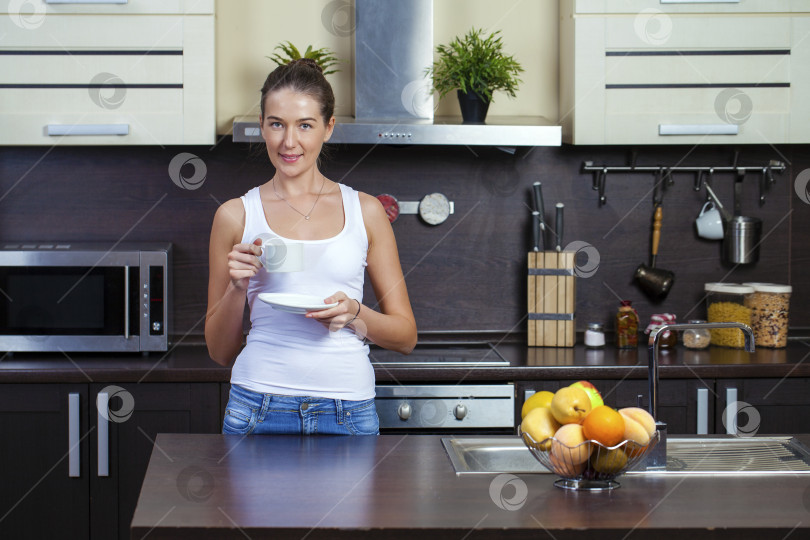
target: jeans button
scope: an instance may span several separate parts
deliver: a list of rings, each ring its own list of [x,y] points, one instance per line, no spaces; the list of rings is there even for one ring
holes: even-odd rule
[[[309,407],[310,406],[306,403],[303,403],[301,406],[301,410],[304,411],[308,409]]]

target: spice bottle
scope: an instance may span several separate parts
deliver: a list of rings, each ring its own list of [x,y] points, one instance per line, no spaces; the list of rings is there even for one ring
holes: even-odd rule
[[[604,348],[605,344],[605,337],[601,323],[589,323],[584,337],[584,343],[587,348]]]
[[[628,300],[622,300],[616,316],[616,324],[617,348],[624,349],[634,349],[638,347],[638,329],[639,323],[638,314],[632,306],[632,302]]]
[[[649,336],[649,344],[652,344],[654,338],[662,326],[670,324],[675,324],[676,318],[675,314],[666,313],[662,314],[655,314],[651,316],[651,320],[645,331]],[[675,347],[677,343],[677,332],[669,330],[664,330],[662,335],[658,339],[658,346],[661,350]]]
[[[704,349],[710,345],[711,341],[711,334],[709,330],[705,328],[685,329],[682,336],[684,346],[689,349]],[[706,323],[706,320],[689,320],[689,324],[699,324]]]

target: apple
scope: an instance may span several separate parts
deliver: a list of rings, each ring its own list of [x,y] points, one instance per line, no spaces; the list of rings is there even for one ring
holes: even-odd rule
[[[522,420],[532,410],[537,407],[542,407],[547,408],[549,407],[554,394],[549,391],[539,391],[530,396],[524,403],[522,407],[521,414]]]
[[[538,443],[537,448],[547,452],[551,446],[551,440],[546,440],[551,438],[561,426],[552,415],[550,409],[546,407],[538,407],[530,411],[523,420],[521,424],[521,431],[528,434]]]
[[[570,386],[575,387],[582,388],[587,393],[590,399],[591,403],[591,408],[594,409],[599,406],[605,405],[603,399],[600,393],[592,383],[582,380],[584,381],[578,381]]]
[[[591,410],[591,402],[589,397],[585,390],[581,388],[568,386],[562,388],[556,391],[550,405],[550,410],[557,421],[562,424],[580,423]]]

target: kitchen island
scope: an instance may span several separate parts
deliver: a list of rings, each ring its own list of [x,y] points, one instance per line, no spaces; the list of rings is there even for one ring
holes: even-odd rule
[[[491,474],[457,476],[438,435],[385,435],[377,437],[243,437],[219,435],[162,434],[157,437],[131,526],[131,538],[252,538],[404,538],[425,540],[435,538],[554,538],[558,540],[580,538],[669,538],[754,540],[810,537],[810,476],[711,477],[707,476],[620,476],[620,489],[601,493],[573,492],[554,487],[555,475],[539,473],[505,477]],[[804,445],[810,444],[810,436],[799,436]]]

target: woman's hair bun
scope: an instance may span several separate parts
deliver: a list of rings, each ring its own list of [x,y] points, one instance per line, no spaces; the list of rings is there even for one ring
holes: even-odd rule
[[[300,58],[290,62],[291,65],[295,64],[307,66],[316,69],[318,72],[323,73],[322,67],[314,60],[310,58]]]

